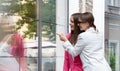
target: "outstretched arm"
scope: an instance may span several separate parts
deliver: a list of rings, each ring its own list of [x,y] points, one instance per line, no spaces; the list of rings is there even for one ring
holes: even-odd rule
[[[72,45],[63,34],[59,34],[60,40],[63,41],[64,41],[64,42],[63,46],[65,50],[66,50],[74,57],[81,53],[84,48],[86,44],[83,36],[79,35],[76,43],[75,46]]]

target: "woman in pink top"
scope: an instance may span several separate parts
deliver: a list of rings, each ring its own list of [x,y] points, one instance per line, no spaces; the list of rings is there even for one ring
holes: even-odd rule
[[[63,71],[83,71],[82,64],[81,60],[79,55],[73,58],[71,54],[70,54],[66,51],[65,50],[64,58],[64,62]],[[77,32],[75,31],[79,29],[78,24],[79,23],[78,18],[80,17],[81,13],[75,13],[71,15],[70,20],[71,33],[68,33],[66,36],[70,42],[70,43],[74,45],[75,44],[77,40],[78,34],[82,33],[84,31],[77,31]]]
[[[12,45],[12,49],[11,54],[15,57],[18,62],[20,66],[20,71],[26,71],[27,69],[27,63],[24,53],[24,44],[22,35],[18,33],[14,33],[16,34],[13,34],[12,39],[12,43],[13,41]]]
[[[12,35],[14,36],[12,37],[13,39],[13,43],[12,48],[13,46],[12,51],[12,55],[16,57],[24,57],[24,47],[23,38],[20,34],[16,33]]]

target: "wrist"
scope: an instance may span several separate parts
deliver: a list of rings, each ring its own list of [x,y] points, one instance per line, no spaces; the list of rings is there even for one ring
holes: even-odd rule
[[[68,40],[66,39],[63,41],[66,42]]]

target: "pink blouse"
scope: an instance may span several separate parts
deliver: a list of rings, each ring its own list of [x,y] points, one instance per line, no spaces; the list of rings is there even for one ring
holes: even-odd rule
[[[20,71],[23,70],[21,71],[26,71],[27,69],[27,61],[25,57],[24,52],[25,48],[24,50],[24,44],[22,35],[21,35],[17,33],[15,34],[14,34],[12,38],[13,38],[12,42],[13,40],[12,50],[11,54],[15,57],[18,57],[16,59],[18,62],[20,66]],[[18,58],[19,58],[19,59],[18,60]]]
[[[23,38],[20,34],[16,33],[18,34],[14,34],[13,37],[14,45],[12,45],[13,49],[12,47],[12,54],[13,56],[22,57],[24,56],[24,49]]]
[[[82,64],[81,60],[79,55],[73,58],[72,59],[72,55],[70,54],[66,51],[65,50],[64,58],[64,62],[63,71],[83,71]],[[70,33],[69,32],[66,36],[68,39],[70,37]]]

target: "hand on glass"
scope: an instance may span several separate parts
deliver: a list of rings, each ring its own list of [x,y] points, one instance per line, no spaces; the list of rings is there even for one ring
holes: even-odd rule
[[[65,41],[64,42],[68,40],[69,39],[65,38],[67,37],[62,34],[56,33],[59,37],[61,41]]]

